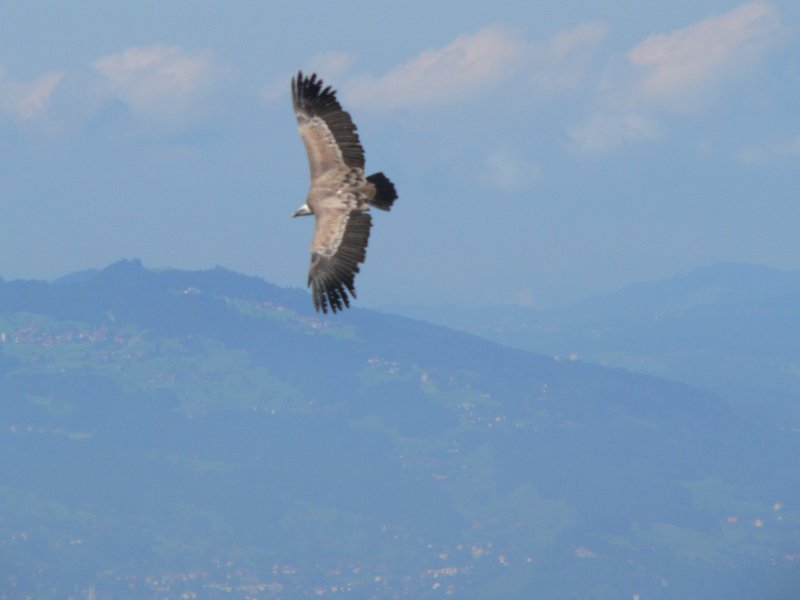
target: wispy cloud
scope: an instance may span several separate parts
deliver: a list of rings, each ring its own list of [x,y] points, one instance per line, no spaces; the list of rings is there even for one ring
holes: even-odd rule
[[[129,48],[121,52],[100,58],[92,63],[93,70],[102,78],[104,94],[127,104],[135,115],[149,121],[184,121],[197,113],[200,109],[198,100],[212,90],[220,80],[223,71],[207,51],[187,51],[181,48],[156,44],[149,46]]]
[[[782,140],[775,140],[759,145],[750,146],[738,152],[736,158],[740,164],[751,167],[756,166],[778,164],[796,164],[800,157],[800,134],[791,138]]]
[[[560,92],[573,92],[581,88],[587,79],[590,66],[595,59],[599,48],[608,36],[608,27],[602,22],[588,22],[557,32],[546,43],[534,46],[531,58],[533,65],[532,73],[533,79],[540,91],[551,93]]]
[[[505,192],[514,192],[528,188],[542,178],[542,170],[536,162],[511,150],[505,148],[494,151],[487,156],[481,169],[478,174],[478,181],[483,184]]]
[[[569,139],[575,148],[583,154],[592,155],[600,155],[605,154],[626,142],[635,142],[650,141],[658,139],[660,135],[660,129],[657,123],[653,120],[640,114],[632,113],[609,113],[595,115],[583,123],[568,132]]]
[[[23,121],[30,120],[43,113],[47,108],[51,98],[65,75],[61,72],[55,71],[48,72],[29,82],[5,81],[5,69],[0,65],[0,111],[6,112]]]
[[[677,30],[651,35],[634,46],[625,55],[608,61],[593,106],[588,106],[595,114],[567,132],[573,147],[585,154],[595,156],[604,155],[625,144],[646,142],[661,139],[671,118],[677,113],[705,110],[724,99],[723,93],[736,85],[745,85],[765,59],[767,51],[781,41],[782,27],[775,9],[767,2],[758,1],[744,4],[726,13],[709,17]]]
[[[558,32],[545,42],[530,42],[517,31],[500,25],[489,26],[473,34],[461,34],[443,48],[427,50],[379,77],[362,77],[351,80],[344,89],[348,102],[374,109],[413,109],[450,106],[454,103],[467,101],[481,92],[495,88],[515,77],[521,79],[519,89],[525,93],[550,95],[557,93],[574,91],[584,84],[588,67],[607,35],[607,26],[598,22],[581,24]]]
[[[780,37],[781,27],[775,10],[768,2],[758,1],[745,4],[727,13],[707,18],[685,28],[668,33],[652,35],[631,49],[625,56],[632,69],[633,83],[628,100],[638,105],[646,105],[660,108],[684,110],[697,108],[706,97],[726,81],[749,75],[753,67],[759,64],[766,50],[775,44]]]
[[[443,48],[424,51],[413,59],[396,67],[381,77],[362,77],[350,82],[345,91],[348,102],[377,109],[414,108],[433,106],[443,106],[501,83],[518,70],[528,44],[518,33],[501,26],[491,26],[472,34],[463,34]]]

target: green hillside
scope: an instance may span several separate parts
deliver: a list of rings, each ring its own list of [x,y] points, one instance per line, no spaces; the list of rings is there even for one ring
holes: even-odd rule
[[[0,597],[217,598],[298,598],[325,595],[358,598],[604,598],[777,597],[799,588],[800,524],[797,433],[750,420],[721,398],[675,382],[509,349],[460,332],[358,308],[330,319],[313,313],[308,295],[220,269],[201,272],[153,271],[125,260],[104,270],[79,273],[54,282],[0,281]]]

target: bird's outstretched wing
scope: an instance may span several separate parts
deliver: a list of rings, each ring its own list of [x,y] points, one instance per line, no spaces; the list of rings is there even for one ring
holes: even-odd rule
[[[360,142],[356,127],[349,113],[343,110],[336,97],[336,92],[329,86],[323,88],[323,82],[314,73],[309,77],[303,75],[302,71],[292,80],[291,89],[294,109],[300,133],[306,147],[312,182],[322,174],[331,169],[345,167],[364,169],[364,152]]]
[[[312,243],[311,265],[309,270],[308,283],[311,288],[315,308],[326,313],[329,308],[333,312],[349,307],[349,295],[355,298],[356,294],[354,283],[355,274],[359,272],[359,266],[365,259],[371,224],[371,215],[366,212],[349,212],[345,210],[328,210],[317,214],[315,231]]]

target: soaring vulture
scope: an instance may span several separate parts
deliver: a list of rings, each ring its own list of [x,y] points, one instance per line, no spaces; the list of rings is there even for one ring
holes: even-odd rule
[[[300,134],[306,148],[310,170],[310,188],[305,202],[292,216],[315,215],[315,228],[311,246],[311,261],[308,280],[316,310],[336,312],[350,305],[348,294],[355,298],[354,278],[365,258],[371,224],[370,206],[388,211],[397,197],[395,188],[391,181],[381,172],[365,177],[364,170],[365,158],[356,127],[348,113],[343,110],[331,86],[323,87],[323,82],[314,74],[308,77],[299,72],[291,82],[292,99]]]

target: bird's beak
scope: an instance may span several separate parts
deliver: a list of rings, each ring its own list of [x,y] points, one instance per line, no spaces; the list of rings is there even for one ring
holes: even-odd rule
[[[304,204],[292,214],[292,217],[304,216],[312,214],[311,210],[310,209],[307,204]]]

